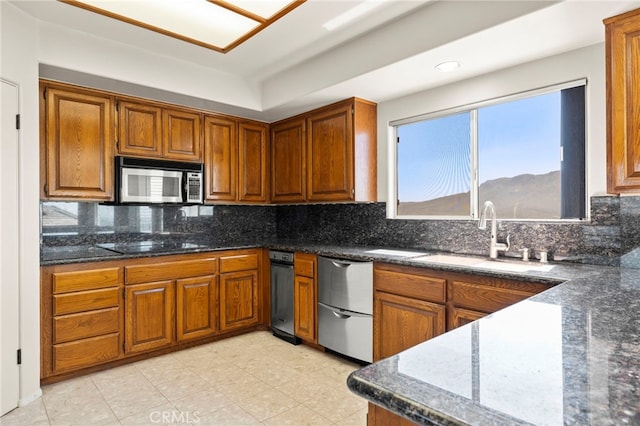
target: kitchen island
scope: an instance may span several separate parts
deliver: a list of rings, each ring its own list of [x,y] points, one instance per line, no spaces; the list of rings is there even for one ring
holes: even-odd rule
[[[357,394],[382,407],[418,424],[453,425],[540,424],[603,425],[640,423],[640,290],[640,270],[605,267],[598,267],[589,274],[571,279],[536,296],[356,371],[348,378],[348,387]]]

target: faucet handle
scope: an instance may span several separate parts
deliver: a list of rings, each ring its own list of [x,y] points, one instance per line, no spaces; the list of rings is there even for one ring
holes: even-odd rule
[[[522,252],[522,260],[525,261],[529,261],[529,249],[527,248],[523,248],[518,251]]]

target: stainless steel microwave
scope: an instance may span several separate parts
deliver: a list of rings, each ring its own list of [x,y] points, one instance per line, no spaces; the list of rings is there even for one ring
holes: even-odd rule
[[[115,174],[116,202],[122,204],[132,203],[141,204],[203,204],[203,165],[199,163],[193,163],[123,157],[117,156],[115,160]]]

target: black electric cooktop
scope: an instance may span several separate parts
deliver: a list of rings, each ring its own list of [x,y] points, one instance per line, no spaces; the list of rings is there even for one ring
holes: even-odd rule
[[[160,253],[171,252],[192,249],[205,248],[208,246],[193,243],[162,241],[142,241],[138,242],[112,243],[97,244],[98,247],[122,254]]]

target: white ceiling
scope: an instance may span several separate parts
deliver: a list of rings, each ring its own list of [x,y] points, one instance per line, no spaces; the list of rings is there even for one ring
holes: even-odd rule
[[[322,27],[325,22],[351,8],[363,0],[310,0],[230,52],[225,54],[194,45],[52,0],[9,0],[16,6],[40,21],[177,59],[219,73],[231,74],[248,87],[255,87],[258,107],[244,102],[224,101],[236,113],[246,110],[246,115],[272,121],[330,102],[353,96],[365,98],[379,103],[411,93],[604,41],[603,19],[640,6],[640,1],[622,1],[568,0],[555,2],[511,0],[494,1],[474,0],[407,1],[389,0],[373,11],[346,26],[330,32]],[[447,60],[458,60],[463,66],[450,74],[434,71],[434,65]]]

